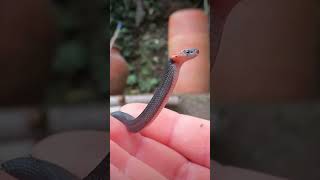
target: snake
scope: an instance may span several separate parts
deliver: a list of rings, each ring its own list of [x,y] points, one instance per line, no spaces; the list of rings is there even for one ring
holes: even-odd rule
[[[135,118],[131,115],[121,111],[116,111],[110,114],[114,117],[124,124],[129,132],[135,133],[140,131],[153,121],[156,118],[167,103],[170,96],[176,84],[181,66],[186,62],[198,56],[199,52],[198,48],[187,48],[172,56],[167,60],[166,67],[162,76],[161,81],[158,87],[155,91],[153,96],[150,101],[140,115]]]
[[[153,121],[156,118],[167,103],[170,96],[176,84],[181,66],[186,62],[198,56],[199,50],[195,48],[189,48],[181,51],[168,59],[159,87],[155,90],[154,94],[150,101],[140,115],[136,118],[122,111],[117,111],[110,114],[124,124],[129,132],[135,133],[140,131]],[[7,161],[1,164],[1,170],[3,170],[10,175],[20,180],[82,180],[78,177],[62,167],[53,163],[33,157],[21,157],[23,158],[18,158]],[[109,178],[109,164],[110,156],[109,152],[106,156],[83,180],[100,180],[105,180]]]
[[[60,166],[50,162],[43,160],[41,160],[31,156],[29,157],[23,157],[9,160],[1,164],[1,169],[10,175],[20,180],[107,180],[109,176],[109,164],[110,156],[109,152],[105,158],[84,178],[82,179]]]

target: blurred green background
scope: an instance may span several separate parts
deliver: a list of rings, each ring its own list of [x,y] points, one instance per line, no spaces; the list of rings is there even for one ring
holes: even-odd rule
[[[128,62],[130,72],[127,82],[126,93],[131,94],[145,93],[152,92],[158,84],[160,76],[167,58],[167,28],[168,18],[171,13],[179,9],[186,8],[204,8],[204,0],[176,0],[172,1],[166,0],[161,1],[151,0],[93,0],[89,2],[84,0],[53,0],[52,3],[59,33],[58,41],[53,63],[51,67],[51,73],[50,80],[45,101],[48,104],[66,104],[103,101],[109,96],[108,85],[109,87],[109,59],[107,56],[109,53],[109,41],[115,29],[118,21],[124,25],[116,42],[116,46],[120,49],[121,53]]]
[[[167,59],[167,43],[168,19],[170,14],[178,9],[189,8],[203,8],[205,4],[203,0],[164,0],[160,1],[154,0],[110,0],[110,29],[109,40],[110,40],[116,28],[118,22],[122,22],[123,26],[116,42],[116,47],[120,48],[121,53],[129,64],[129,69],[130,73],[127,80],[126,93],[131,94],[148,93],[153,91],[159,83],[159,79],[165,63]]]
[[[51,67],[52,73],[48,88],[46,102],[50,104],[61,103],[77,103],[91,101],[103,101],[108,94],[108,80],[109,76],[108,71],[108,53],[107,32],[109,28],[108,17],[108,1],[104,0],[93,0],[89,1],[81,0],[54,0],[52,2],[57,23],[59,34],[57,47],[53,63]]]

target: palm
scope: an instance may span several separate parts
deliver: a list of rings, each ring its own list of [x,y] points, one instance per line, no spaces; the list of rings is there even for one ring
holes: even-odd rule
[[[210,125],[209,121],[189,116],[181,115],[170,110],[164,109],[153,123],[141,132],[135,134],[129,133],[123,125],[117,120],[110,116],[110,163],[111,179],[196,179],[201,180],[210,178]],[[122,110],[134,116],[138,116],[145,106],[140,104],[126,105]]]

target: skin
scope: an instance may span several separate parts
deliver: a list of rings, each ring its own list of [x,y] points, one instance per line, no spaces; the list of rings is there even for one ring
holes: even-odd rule
[[[209,180],[210,176],[210,122],[206,120],[181,114],[175,112],[164,108],[156,119],[148,126],[138,133],[129,133],[123,123],[111,116],[110,120],[110,176],[112,180],[128,179],[132,180],[139,179],[155,179],[159,180],[170,179],[174,180],[183,179]],[[141,113],[146,106],[145,104],[128,104],[120,110],[136,117]]]
[[[155,92],[154,96],[143,112],[136,118],[124,112],[117,112],[112,115],[116,117],[123,123],[127,126],[128,130],[134,132],[138,132],[157,117],[160,112],[166,104],[170,95],[172,92],[177,80],[180,68],[183,63],[197,56],[200,50],[193,48],[189,48],[191,49],[186,49],[177,54],[173,56],[169,59],[167,68],[164,74],[162,83],[161,83],[159,88]],[[32,157],[28,157],[26,158],[20,158],[8,161],[2,164],[2,168],[8,173],[13,176],[20,179],[42,179],[47,178],[51,180],[61,179],[80,180],[80,178],[74,175],[63,168],[59,166],[46,161],[39,160]],[[102,161],[99,164],[84,180],[95,179],[105,179],[106,177],[104,174],[106,168],[109,169],[106,165],[109,158],[108,154],[107,157]]]
[[[146,107],[139,116],[135,118],[129,114],[120,111],[114,112],[111,115],[123,123],[127,127],[128,131],[136,133],[143,129],[143,128],[149,124],[155,119],[166,104],[175,86],[179,73],[182,64],[194,58],[199,54],[199,50],[195,48],[183,49],[180,53],[179,53],[169,58],[166,68],[163,75],[162,80],[159,86],[156,90],[152,98]]]

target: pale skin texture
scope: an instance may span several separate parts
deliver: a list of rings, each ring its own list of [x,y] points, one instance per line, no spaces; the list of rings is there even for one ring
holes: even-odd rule
[[[164,180],[168,179],[173,180],[210,180],[210,122],[206,120],[186,115],[182,115],[170,110],[164,108],[156,119],[148,126],[138,133],[130,133],[122,123],[110,115],[110,175],[112,180],[148,180],[152,179],[159,180]],[[121,111],[131,114],[135,117],[139,115],[146,105],[144,104],[130,104],[122,107]]]

